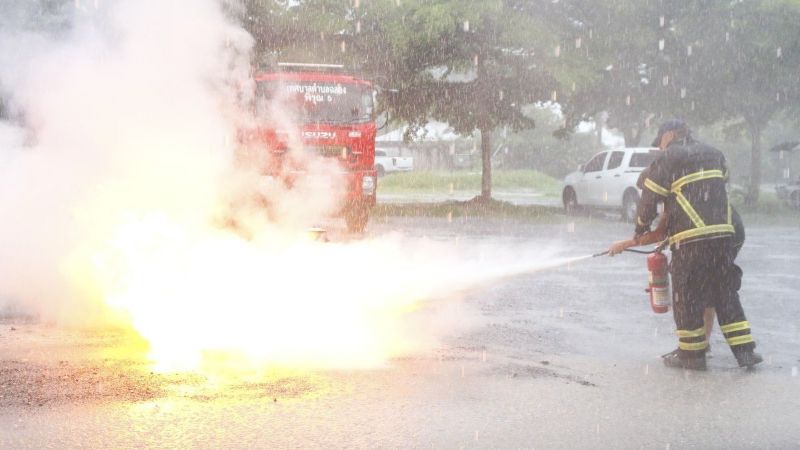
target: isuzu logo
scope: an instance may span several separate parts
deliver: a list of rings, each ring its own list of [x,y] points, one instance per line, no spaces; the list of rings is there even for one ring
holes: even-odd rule
[[[337,136],[335,132],[321,131],[304,131],[303,134],[304,138],[309,139],[333,139]]]

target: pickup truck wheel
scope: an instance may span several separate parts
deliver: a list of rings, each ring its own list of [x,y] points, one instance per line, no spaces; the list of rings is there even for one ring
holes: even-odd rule
[[[564,189],[562,195],[562,199],[564,207],[565,213],[568,215],[572,215],[576,214],[578,210],[578,206],[577,197],[575,192],[570,186]]]
[[[383,166],[379,164],[380,165],[376,165],[375,168],[378,177],[383,177],[385,174],[385,170]]]
[[[622,212],[622,220],[628,222],[632,222],[636,220],[637,206],[639,198],[638,193],[632,190],[626,191],[623,197]]]
[[[345,212],[344,216],[348,231],[352,233],[363,233],[369,219],[369,209],[365,206],[355,205],[348,208]]]

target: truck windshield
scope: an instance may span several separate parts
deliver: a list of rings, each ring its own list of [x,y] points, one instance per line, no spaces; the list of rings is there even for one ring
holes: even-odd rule
[[[373,112],[373,100],[372,89],[363,85],[352,83],[342,83],[286,80],[266,80],[257,83],[257,112],[259,116],[275,114],[287,115],[305,123],[363,123],[371,120]]]

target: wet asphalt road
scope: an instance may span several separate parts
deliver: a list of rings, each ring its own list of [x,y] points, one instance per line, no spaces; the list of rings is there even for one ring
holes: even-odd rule
[[[748,238],[738,260],[745,274],[741,296],[765,363],[751,374],[738,369],[717,328],[712,337],[713,350],[708,373],[692,373],[662,367],[659,355],[676,347],[671,316],[651,313],[643,290],[647,280],[643,257],[634,255],[598,258],[509,279],[462,292],[453,298],[478,318],[470,326],[455,331],[429,352],[391,361],[387,367],[375,370],[281,373],[222,387],[197,374],[156,375],[140,362],[116,355],[114,349],[133,345],[134,339],[111,331],[71,330],[10,320],[0,324],[0,448],[660,448],[800,448],[800,331],[798,327],[800,311],[800,227],[799,223],[748,224]],[[375,220],[368,232],[373,236],[399,231],[410,239],[459,240],[461,246],[517,248],[522,256],[537,248],[558,248],[560,254],[577,256],[604,250],[611,241],[629,236],[632,226],[608,219],[562,217],[549,224],[480,219],[391,218]]]

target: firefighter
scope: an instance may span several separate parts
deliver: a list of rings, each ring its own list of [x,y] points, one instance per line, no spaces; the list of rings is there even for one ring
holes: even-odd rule
[[[704,308],[715,307],[721,329],[739,365],[750,368],[763,360],[754,350],[755,344],[738,295],[742,271],[732,262],[735,255],[733,213],[728,201],[725,185],[728,173],[724,156],[719,150],[694,140],[686,124],[678,120],[671,120],[662,124],[653,145],[663,151],[648,168],[641,197],[637,207],[637,219],[634,241],[638,243],[649,234],[651,225],[657,214],[657,204],[663,201],[667,235],[672,255],[671,270],[673,289],[673,309],[679,343],[677,352],[666,354],[663,360],[666,366],[705,371],[706,366],[705,353],[708,344],[703,322]]]
[[[667,214],[662,214],[656,229],[644,235],[637,239],[629,239],[615,242],[609,248],[608,252],[609,256],[613,256],[622,252],[626,249],[632,247],[659,243],[663,241],[667,238]],[[732,207],[732,222],[735,231],[733,239],[734,241],[732,258],[735,264],[735,259],[744,243],[745,237],[745,232],[744,225],[740,216],[734,207]],[[715,312],[713,304],[708,304],[705,309],[703,318],[706,341],[708,341],[712,330],[715,317]],[[735,280],[736,290],[740,289],[742,272],[740,267],[734,264],[734,269],[736,273]],[[640,190],[644,188],[643,182],[647,175],[647,170],[644,170],[636,183]],[[679,352],[679,348],[661,357],[670,357],[671,354]],[[706,353],[710,352],[710,342],[706,349]]]

